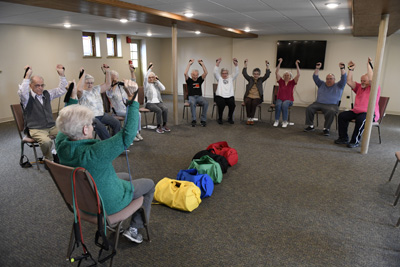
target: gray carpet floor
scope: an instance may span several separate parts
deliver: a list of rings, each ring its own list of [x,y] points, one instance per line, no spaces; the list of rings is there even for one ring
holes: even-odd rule
[[[399,207],[393,207],[394,193],[400,181],[400,169],[396,172],[392,182],[387,182],[395,162],[394,152],[399,150],[400,116],[387,115],[382,122],[382,145],[378,141],[377,129],[373,128],[368,155],[360,155],[360,148],[351,149],[332,143],[337,137],[334,124],[329,137],[323,136],[321,126],[315,132],[303,133],[305,111],[304,107],[293,107],[291,113],[292,126],[274,128],[269,122],[268,104],[262,105],[262,121],[250,127],[239,121],[241,103],[237,102],[234,126],[227,123],[219,126],[211,117],[212,103],[210,98],[208,127],[193,127],[182,118],[182,103],[179,104],[180,125],[175,126],[170,122],[172,133],[158,134],[150,130],[142,129],[143,140],[130,147],[129,159],[133,178],[148,177],[156,183],[164,177],[175,178],[180,169],[186,169],[195,153],[218,141],[227,141],[230,146],[238,149],[239,163],[229,168],[221,183],[216,185],[212,196],[203,200],[199,207],[191,213],[174,210],[162,205],[153,205],[150,220],[151,241],[136,245],[121,236],[118,253],[114,261],[114,266],[400,266],[400,230],[395,225],[400,215]],[[14,122],[0,124],[1,160],[0,216],[2,224],[0,238],[0,266],[70,266],[65,257],[73,216],[67,209],[49,175],[42,165],[40,172],[35,168],[23,169],[19,167],[19,141]],[[98,251],[93,242],[95,230],[91,225],[84,223],[85,239],[91,252],[96,256]],[[114,161],[116,171],[127,171],[125,158],[121,156]],[[172,123],[172,96],[163,96],[170,109],[169,118]],[[27,156],[33,161],[32,149],[27,149]]]

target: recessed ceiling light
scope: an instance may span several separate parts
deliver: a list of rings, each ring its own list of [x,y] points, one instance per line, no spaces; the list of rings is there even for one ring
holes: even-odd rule
[[[341,25],[338,27],[338,30],[344,30],[345,28],[345,26]]]
[[[121,21],[119,22],[123,23],[127,23],[128,21],[128,20],[124,18],[119,20]]]
[[[246,32],[250,32],[250,28],[247,27],[243,30]]]
[[[185,12],[184,14],[185,16],[190,18],[191,16],[192,18],[194,14],[191,12]]]
[[[69,23],[65,23],[64,26],[66,28],[70,28],[71,26],[71,24]]]
[[[199,31],[195,31],[195,35],[196,33],[197,35],[202,33]]]
[[[148,31],[147,36],[151,37],[149,36],[152,36],[152,34],[153,33],[149,32]]]
[[[330,2],[325,4],[329,9],[333,9],[338,7],[340,3],[336,2]]]

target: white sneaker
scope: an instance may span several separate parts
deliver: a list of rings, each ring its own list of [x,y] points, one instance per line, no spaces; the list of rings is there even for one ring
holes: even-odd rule
[[[288,126],[288,122],[287,121],[283,121],[282,124],[282,128],[286,128]]]
[[[141,234],[139,233],[138,232],[137,228],[129,227],[129,229],[125,230],[123,234],[126,237],[130,240],[136,243],[141,243],[143,242],[143,238]]]
[[[140,133],[137,133],[136,137],[141,141],[143,140],[143,138]]]
[[[134,140],[134,142],[139,142],[141,140],[137,137],[135,137]]]
[[[277,127],[279,125],[279,121],[277,120],[276,120],[273,125],[275,127]]]

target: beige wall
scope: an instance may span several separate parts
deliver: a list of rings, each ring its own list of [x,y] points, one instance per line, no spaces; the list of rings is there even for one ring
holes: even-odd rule
[[[57,86],[58,78],[55,69],[56,64],[61,63],[66,67],[66,75],[68,80],[77,79],[80,66],[84,67],[88,73],[92,74],[99,84],[105,78],[100,69],[101,63],[106,63],[119,72],[121,78],[128,78],[129,45],[125,41],[125,36],[122,36],[122,58],[107,58],[105,33],[99,34],[102,57],[93,59],[83,58],[82,54],[81,31],[42,28],[8,25],[0,25],[0,34],[2,40],[0,46],[0,122],[12,120],[12,116],[9,105],[20,102],[17,93],[18,85],[22,80],[24,66],[28,64],[32,66],[34,73],[44,77],[47,89]],[[184,81],[183,73],[190,58],[203,59],[209,72],[204,87],[206,96],[212,97],[213,70],[216,58],[222,57],[221,67],[225,67],[232,71],[232,57],[238,57],[241,72],[244,58],[249,58],[249,70],[255,67],[260,67],[264,73],[264,62],[267,58],[271,63],[272,74],[265,84],[265,101],[269,103],[272,87],[275,82],[274,73],[274,66],[276,59],[276,41],[286,39],[327,40],[326,67],[321,73],[322,79],[329,71],[339,75],[338,63],[343,60],[346,64],[350,59],[358,63],[354,74],[357,80],[365,71],[365,64],[367,56],[374,58],[377,42],[376,38],[356,38],[349,35],[288,35],[262,36],[256,39],[235,39],[220,37],[214,37],[178,38],[178,91],[181,95]],[[388,113],[395,114],[400,114],[400,91],[395,80],[399,72],[400,52],[400,35],[392,35],[387,39],[386,50],[381,83],[382,89],[382,94],[391,98],[388,108]],[[171,39],[143,38],[143,42],[146,46],[146,65],[150,62],[154,63],[154,71],[165,85],[168,93],[172,93],[171,61]],[[315,87],[312,81],[312,70],[303,70],[295,94],[295,105],[305,106],[315,100]],[[245,83],[240,73],[236,83],[236,99],[241,100],[243,96]],[[350,108],[350,101],[346,97],[350,92],[350,88],[346,87],[342,101],[342,108]],[[58,101],[54,101],[52,109],[57,110]],[[192,67],[199,69],[201,74],[201,68],[196,62]]]

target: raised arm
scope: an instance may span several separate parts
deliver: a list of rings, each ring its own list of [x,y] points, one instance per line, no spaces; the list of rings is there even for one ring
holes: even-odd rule
[[[268,60],[265,60],[266,67],[266,71],[263,77],[262,78],[262,82],[263,82],[269,78],[271,73],[270,69],[269,68],[270,63],[269,62]]]
[[[249,81],[251,77],[248,75],[247,70],[248,59],[245,59],[244,62],[244,66],[242,70],[242,74],[247,81]]]
[[[219,80],[220,76],[219,70],[219,66],[221,62],[222,59],[220,58],[219,57],[216,61],[216,66],[214,68],[214,76],[217,81]]]
[[[25,108],[28,102],[29,98],[30,89],[29,85],[30,83],[30,79],[32,75],[32,68],[28,65],[24,67],[24,75],[22,83],[19,85],[18,94],[20,98],[20,102],[21,102],[24,108]]]
[[[57,64],[56,69],[59,76],[60,81],[58,87],[50,90],[48,90],[50,97],[51,101],[52,100],[61,96],[65,94],[67,91],[68,82],[65,77],[65,69],[63,65],[61,64]]]
[[[111,86],[111,80],[110,69],[108,65],[104,64],[103,63],[103,67],[105,70],[105,81],[104,83],[100,85],[100,93],[103,93],[107,91]]]
[[[295,83],[297,84],[300,76],[300,70],[299,65],[300,61],[298,60],[296,60],[295,65],[296,63],[296,68],[297,74],[294,78]]]
[[[322,85],[321,84],[324,82],[320,79],[319,78],[319,71],[322,65],[319,61],[316,65],[316,68],[313,75],[313,79],[315,83],[318,87]]]
[[[234,72],[232,76],[232,80],[235,80],[237,77],[239,73],[238,61],[237,58],[233,58],[233,63],[235,67]]]
[[[129,64],[129,69],[131,76],[131,81],[135,81],[136,82],[135,67],[131,64]]]
[[[70,97],[74,99],[74,90],[75,92],[75,97],[77,96],[79,99],[82,95],[83,89],[85,85],[85,79],[86,73],[83,67],[82,69],[81,67],[80,72],[80,77],[76,87],[74,89]]]
[[[201,67],[202,67],[203,71],[202,77],[203,79],[204,80],[208,74],[208,72],[203,61],[204,60],[199,59],[198,62]]]
[[[281,77],[279,74],[281,64],[283,60],[284,59],[280,58],[278,60],[278,65],[277,65],[275,73],[276,77],[276,81],[278,81],[282,78]]]
[[[353,80],[353,72],[355,67],[355,63],[353,61],[349,61],[348,65],[348,69],[347,84],[353,89],[355,88],[356,84]]]
[[[347,76],[345,69],[345,64],[342,62],[340,62],[339,65],[341,72],[341,78],[339,82],[338,81],[338,85],[341,89],[345,89],[344,88],[346,84]]]
[[[153,64],[154,63],[150,62],[148,69],[145,75],[143,85],[144,83],[144,89],[146,89],[148,85],[148,77],[150,73],[151,71],[152,73]]]
[[[185,81],[187,81],[189,77],[188,74],[190,68],[194,61],[194,59],[190,59],[184,73],[185,79]]]

